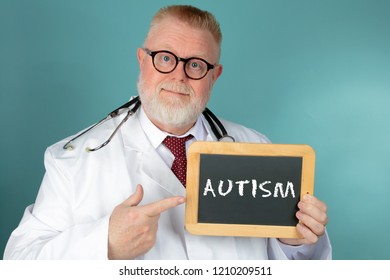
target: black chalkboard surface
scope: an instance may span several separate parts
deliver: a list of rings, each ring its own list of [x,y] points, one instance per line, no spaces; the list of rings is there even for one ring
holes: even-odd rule
[[[302,195],[313,192],[315,155],[313,149],[306,145],[291,145],[269,144],[207,142],[195,142],[189,147],[187,177],[186,229],[193,234],[213,235],[275,237],[299,237],[295,227],[298,222],[295,216],[297,205]]]

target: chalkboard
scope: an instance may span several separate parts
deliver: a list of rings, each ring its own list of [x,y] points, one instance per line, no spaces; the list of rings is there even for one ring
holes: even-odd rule
[[[233,236],[281,237],[300,237],[295,227],[298,222],[295,214],[298,209],[297,205],[302,196],[307,193],[313,194],[315,155],[314,151],[309,145],[292,145],[268,144],[212,142],[194,142],[189,149],[188,155],[187,178],[186,227],[191,234],[208,235]]]

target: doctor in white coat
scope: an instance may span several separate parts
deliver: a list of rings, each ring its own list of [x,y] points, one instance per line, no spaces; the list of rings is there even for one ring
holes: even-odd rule
[[[168,134],[183,137],[191,134],[194,138],[187,142],[187,147],[194,141],[217,141],[209,124],[201,114],[209,99],[213,85],[222,72],[222,67],[219,63],[221,36],[220,28],[213,15],[190,6],[170,6],[160,10],[154,17],[143,48],[137,51],[140,68],[138,87],[142,105],[119,129],[109,144],[94,152],[86,152],[86,147],[96,147],[106,140],[118,126],[124,115],[111,119],[74,141],[72,150],[62,148],[70,138],[64,140],[48,148],[45,154],[45,164],[46,172],[35,203],[27,207],[19,225],[13,232],[7,244],[3,259],[234,259],[331,259],[331,247],[326,231],[327,215],[326,204],[313,196],[306,196],[298,203],[299,210],[296,215],[300,222],[296,228],[302,235],[302,239],[290,239],[198,236],[187,233],[184,223],[185,188],[171,170],[174,155],[161,143]],[[239,142],[269,143],[268,139],[260,133],[236,124],[221,120],[229,134]]]

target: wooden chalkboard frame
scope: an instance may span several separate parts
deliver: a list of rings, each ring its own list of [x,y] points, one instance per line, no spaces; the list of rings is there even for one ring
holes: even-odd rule
[[[197,235],[224,236],[274,237],[281,238],[297,238],[301,237],[295,226],[254,225],[242,224],[204,223],[198,222],[199,192],[200,160],[201,154],[224,155],[260,156],[291,157],[302,157],[302,169],[300,199],[305,194],[313,194],[314,186],[315,152],[309,145],[283,144],[234,143],[226,142],[202,142],[198,141],[191,144],[188,151],[187,182],[187,196],[185,220],[186,224],[186,229],[191,233]]]

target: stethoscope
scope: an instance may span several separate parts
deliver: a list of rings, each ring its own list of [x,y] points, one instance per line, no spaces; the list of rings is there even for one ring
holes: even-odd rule
[[[140,106],[141,102],[138,96],[133,98],[129,101],[116,109],[110,113],[104,118],[98,122],[87,129],[78,134],[69,140],[63,147],[63,149],[68,150],[73,150],[74,146],[71,144],[77,139],[101,124],[108,120],[116,117],[120,115],[125,111],[127,111],[126,115],[112,133],[107,140],[98,146],[94,148],[87,147],[85,151],[90,152],[96,151],[108,145],[117,132],[124,123],[128,120],[130,116],[134,115]],[[218,118],[207,108],[204,109],[203,115],[208,123],[213,133],[218,140],[222,142],[235,142],[234,138],[228,134],[225,128]]]

